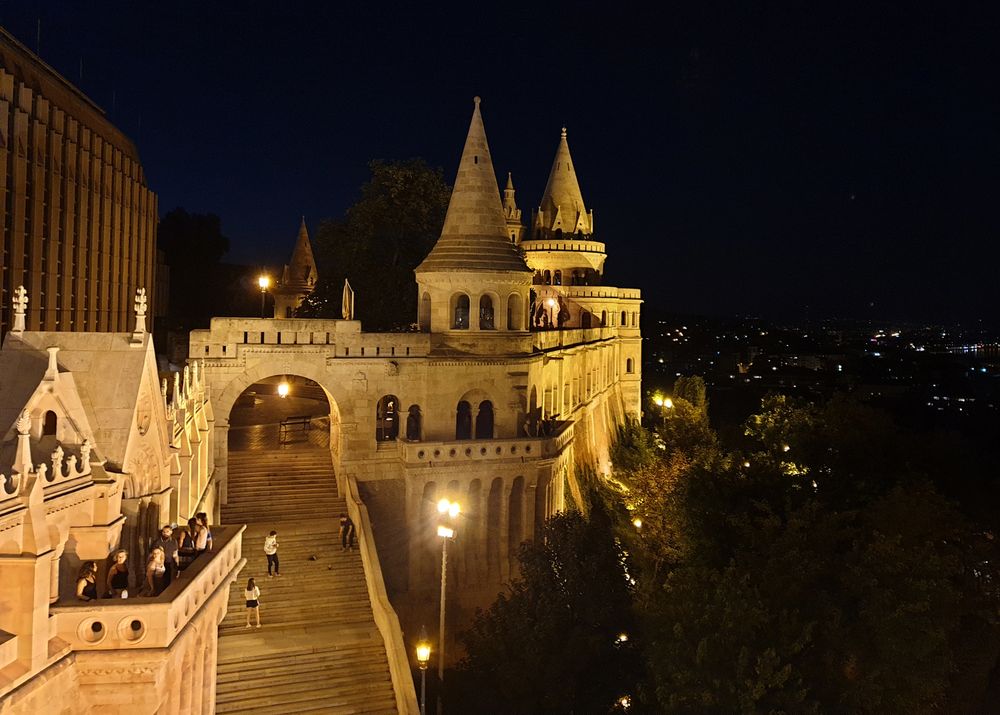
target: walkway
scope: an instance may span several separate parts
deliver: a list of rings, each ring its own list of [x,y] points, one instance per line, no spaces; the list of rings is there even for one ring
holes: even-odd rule
[[[217,713],[397,713],[384,645],[373,619],[360,554],[356,551],[342,552],[337,535],[339,513],[346,511],[344,500],[338,495],[328,450],[307,443],[275,448],[276,436],[269,442],[266,429],[253,431],[246,443],[260,448],[229,453],[229,501],[222,511],[222,523],[247,523],[242,552],[248,563],[230,594],[229,614],[220,627],[217,703]],[[261,589],[261,629],[245,629],[244,587],[252,575]],[[271,529],[278,531],[282,577],[268,578],[262,547],[264,537]]]

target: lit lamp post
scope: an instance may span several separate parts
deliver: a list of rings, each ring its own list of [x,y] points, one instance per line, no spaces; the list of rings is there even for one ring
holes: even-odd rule
[[[440,500],[437,505],[438,511],[442,518],[447,518],[449,522],[439,524],[437,531],[438,536],[442,538],[442,556],[441,579],[439,632],[439,663],[438,667],[439,687],[441,691],[438,696],[437,707],[439,715],[443,712],[443,703],[442,699],[445,661],[444,654],[446,597],[447,543],[455,536],[454,521],[460,513],[460,505],[445,498]]]
[[[550,320],[549,327],[554,328],[556,327],[555,322],[555,313],[556,299],[550,298],[545,302],[549,308],[549,316]]]
[[[666,423],[666,412],[674,406],[671,398],[663,396],[660,392],[654,393],[652,400],[654,404],[660,409],[660,415],[662,423]]]
[[[416,655],[419,668],[421,673],[420,715],[426,715],[426,675],[431,649],[431,647],[427,637],[426,628],[422,627],[419,640],[416,646]]]
[[[290,391],[290,386],[287,379],[283,379],[277,386],[277,394],[282,398],[286,398]]]
[[[267,290],[271,284],[271,280],[269,276],[265,274],[261,274],[258,278],[258,283],[261,293],[261,318],[265,318],[265,299]]]

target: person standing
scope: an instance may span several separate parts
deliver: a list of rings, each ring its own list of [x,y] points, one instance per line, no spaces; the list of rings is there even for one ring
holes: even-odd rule
[[[165,589],[168,582],[167,569],[165,562],[165,556],[164,551],[161,547],[156,547],[152,550],[146,570],[144,595],[153,596],[157,596]]]
[[[188,522],[189,529],[191,531],[195,541],[196,558],[210,549],[208,545],[209,533],[208,528],[202,524],[201,520],[196,517],[192,517]]]
[[[275,576],[280,576],[280,569],[279,565],[277,532],[272,530],[269,535],[265,537],[264,544],[264,553],[267,559],[267,564],[268,576],[272,578],[272,565],[273,567]]]
[[[203,512],[196,513],[196,518],[201,526],[203,527],[205,534],[205,543],[206,545],[205,550],[211,551],[214,547],[213,537],[209,526],[207,513]]]
[[[128,598],[128,567],[127,563],[128,553],[125,549],[119,549],[112,554],[111,560],[111,564],[108,570],[106,584],[108,598],[121,597]]]
[[[197,554],[195,547],[195,534],[189,530],[182,529],[178,529],[179,542],[177,559],[178,563],[178,571],[184,571],[191,563]]]
[[[342,547],[342,551],[348,549],[353,550],[354,546],[355,532],[354,524],[348,515],[340,513],[340,535]]]
[[[247,615],[246,628],[251,628],[251,614],[254,615],[256,622],[256,629],[261,627],[259,612],[260,589],[255,585],[255,578],[249,578],[245,593]]]
[[[173,530],[171,525],[166,525],[161,528],[158,537],[153,540],[150,545],[150,553],[155,549],[159,548],[163,550],[164,554],[164,560],[166,567],[166,584],[168,585],[176,578],[179,566],[178,553],[179,549],[178,544],[173,535]]]
[[[98,591],[96,581],[98,569],[97,563],[93,561],[88,561],[83,564],[78,574],[76,593],[77,598],[82,601],[89,601],[97,599],[98,595]]]

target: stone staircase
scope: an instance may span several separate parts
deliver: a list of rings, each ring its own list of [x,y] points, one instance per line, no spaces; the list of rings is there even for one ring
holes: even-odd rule
[[[217,713],[397,713],[384,644],[374,622],[359,551],[341,551],[337,517],[347,509],[343,499],[338,497],[328,449],[298,449],[231,451],[229,459],[229,499],[222,511],[222,523],[247,523],[242,552],[248,563],[230,593],[229,613],[220,627],[216,706]],[[249,577],[254,577],[261,592],[261,629],[245,629],[246,613],[243,592]],[[282,576],[269,579],[262,547],[265,536],[272,528],[278,532]]]

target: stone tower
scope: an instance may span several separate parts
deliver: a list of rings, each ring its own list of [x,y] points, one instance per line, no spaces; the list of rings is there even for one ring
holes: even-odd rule
[[[300,226],[296,243],[289,264],[285,265],[281,281],[274,290],[275,304],[275,318],[291,318],[294,312],[314,289],[318,275],[304,217],[303,216]]]
[[[511,240],[480,112],[480,99],[476,96],[473,114],[440,238],[426,258],[415,270],[418,287],[418,322],[422,330],[431,333],[433,349],[476,354],[529,352],[528,313],[531,272]]]
[[[504,191],[503,204],[504,215],[506,221],[507,233],[515,245],[519,245],[524,237],[524,227],[521,220],[522,212],[517,206],[515,198],[515,191],[512,179],[512,174],[508,172],[507,184]]]
[[[594,215],[585,206],[568,144],[565,126],[561,134],[555,157],[539,208],[534,213],[530,238],[522,242],[528,264],[535,272],[535,283],[546,285],[599,285],[602,279],[606,256],[604,244],[594,240]]]

